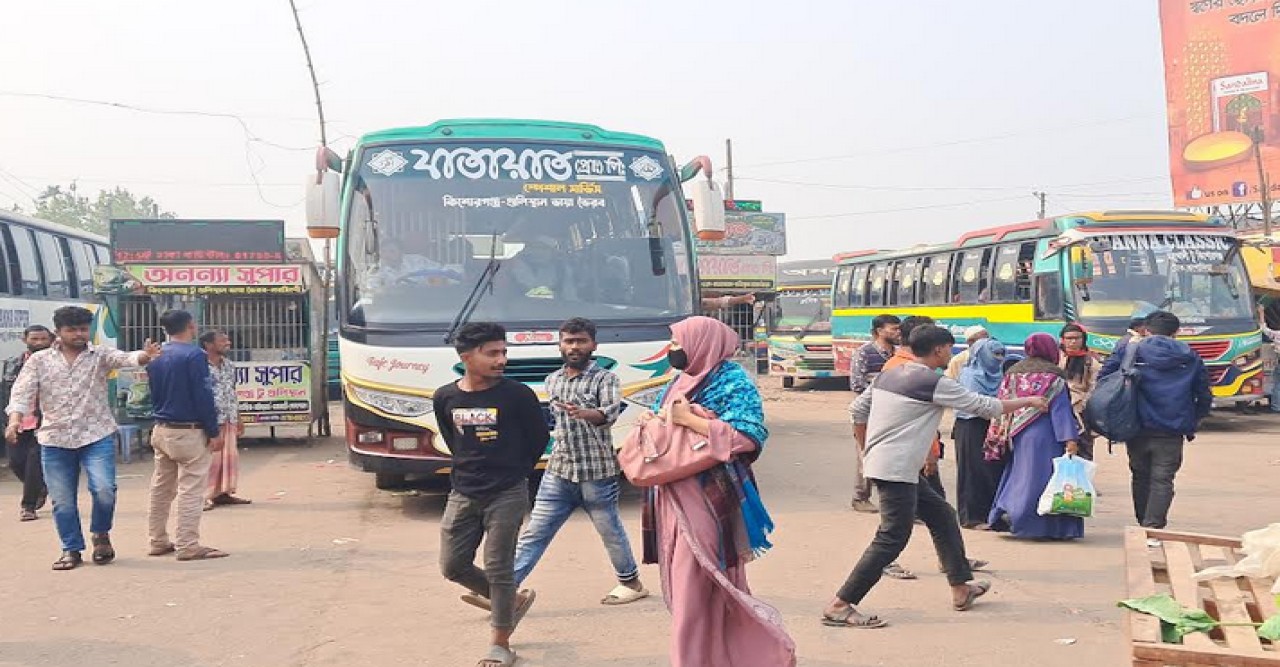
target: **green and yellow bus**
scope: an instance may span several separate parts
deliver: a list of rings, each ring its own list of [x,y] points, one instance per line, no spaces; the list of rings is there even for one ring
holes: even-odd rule
[[[784,388],[792,388],[797,379],[816,379],[837,377],[832,350],[831,327],[831,282],[837,268],[831,260],[803,260],[783,263],[778,266],[778,289],[776,297],[769,307],[769,333],[768,340],[769,374],[781,377]]]
[[[863,251],[836,256],[838,271],[833,283],[833,342],[838,368],[846,373],[854,350],[869,339],[870,320],[880,313],[928,315],[958,334],[967,327],[979,324],[1018,353],[1025,338],[1036,331],[1057,335],[1066,322],[1076,322],[1088,329],[1090,348],[1104,355],[1112,351],[1133,318],[1163,309],[1178,315],[1184,325],[1178,336],[1199,353],[1208,366],[1216,405],[1251,403],[1262,399],[1263,386],[1260,330],[1235,230],[1216,217],[1184,212],[1148,211],[1108,211],[1070,215],[973,231],[950,243],[892,251]]]

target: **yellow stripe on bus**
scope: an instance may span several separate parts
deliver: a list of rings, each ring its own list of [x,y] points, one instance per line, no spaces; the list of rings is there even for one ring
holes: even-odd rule
[[[926,315],[939,319],[949,318],[982,319],[992,321],[1018,323],[1020,322],[1031,323],[1035,322],[1033,304],[949,304],[947,305],[907,305],[866,308],[854,308],[838,309],[833,312],[834,317],[876,316],[884,313],[901,312],[909,312],[914,315]]]

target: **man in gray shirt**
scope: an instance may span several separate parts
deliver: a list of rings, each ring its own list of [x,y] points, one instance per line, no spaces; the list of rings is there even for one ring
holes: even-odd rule
[[[911,332],[909,343],[916,360],[880,374],[867,392],[862,393],[851,408],[859,441],[865,443],[865,474],[875,486],[880,499],[880,526],[873,541],[822,616],[824,623],[830,626],[876,628],[887,624],[879,617],[859,613],[856,607],[880,579],[885,567],[895,561],[909,543],[916,514],[926,523],[948,578],[955,610],[965,611],[991,588],[988,581],[974,582],[954,508],[920,475],[945,409],[949,408],[991,419],[1027,406],[1047,410],[1047,402],[1041,397],[1001,401],[966,390],[959,383],[938,373],[949,363],[955,339],[946,329],[926,324]]]

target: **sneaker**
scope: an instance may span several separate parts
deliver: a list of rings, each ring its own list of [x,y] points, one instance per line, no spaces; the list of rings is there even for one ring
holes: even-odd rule
[[[879,509],[871,500],[867,499],[861,500],[856,499],[852,501],[852,509],[857,512],[874,514],[879,513]]]

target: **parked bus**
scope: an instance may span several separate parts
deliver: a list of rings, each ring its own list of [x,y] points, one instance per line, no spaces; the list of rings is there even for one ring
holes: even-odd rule
[[[95,343],[115,341],[115,330],[108,318],[101,317],[102,307],[93,302],[93,271],[98,264],[110,264],[108,241],[103,237],[8,211],[0,211],[0,359],[6,359],[25,351],[21,333],[29,325],[40,324],[53,329],[53,311],[65,305],[82,305],[96,312],[92,339]]]
[[[597,363],[619,375],[625,400],[619,432],[653,402],[668,379],[669,325],[696,312],[698,294],[691,224],[684,197],[691,196],[703,238],[713,238],[723,230],[723,201],[710,181],[710,161],[702,157],[679,169],[657,139],[567,122],[469,119],[441,121],[428,126],[380,131],[363,136],[345,161],[322,148],[315,183],[309,191],[308,219],[315,237],[338,233],[336,307],[347,441],[351,463],[375,476],[379,488],[400,484],[407,475],[447,475],[451,451],[439,435],[431,400],[434,390],[460,378],[463,370],[451,345],[453,334],[467,321],[497,321],[506,326],[510,348],[506,376],[530,385],[546,406],[545,377],[561,365],[557,329],[564,319],[586,316],[599,325]]]
[[[1220,218],[1184,212],[1112,211],[1072,215],[968,232],[952,243],[893,251],[871,251],[838,256],[839,270],[833,286],[834,314],[833,325],[838,362],[846,368],[854,349],[868,340],[871,319],[881,313],[929,315],[958,334],[971,325],[981,325],[1016,352],[1030,333],[1045,332],[1057,336],[1065,322],[1079,322],[1088,330],[1091,350],[1110,354],[1132,319],[1162,309],[1178,315],[1184,325],[1178,335],[1206,360],[1217,405],[1256,402],[1263,392],[1259,326],[1237,238]]]
[[[828,260],[789,261],[778,266],[778,293],[770,306],[768,348],[770,374],[780,376],[784,388],[792,388],[797,379],[814,379],[836,377],[831,335],[831,283],[836,271],[835,263]]]

